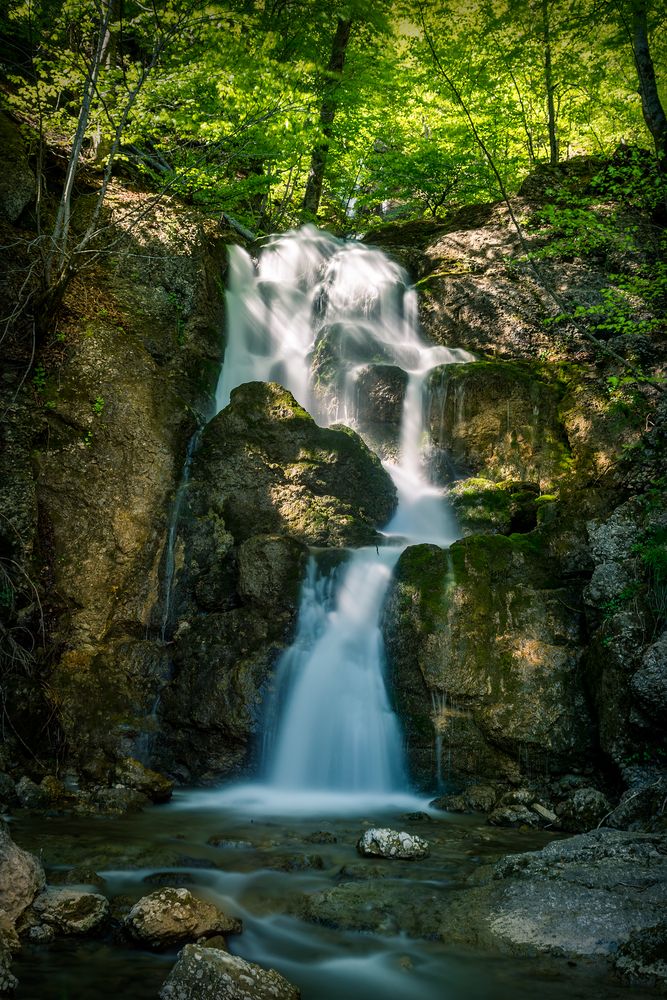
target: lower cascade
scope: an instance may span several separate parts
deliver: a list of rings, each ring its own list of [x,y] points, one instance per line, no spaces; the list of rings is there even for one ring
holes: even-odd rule
[[[230,788],[223,794],[274,802],[287,811],[319,798],[321,806],[341,799],[388,800],[405,795],[408,784],[399,720],[393,712],[385,680],[385,651],[379,624],[394,565],[407,545],[427,542],[445,547],[457,538],[457,526],[440,489],[430,484],[420,457],[424,434],[423,387],[426,376],[435,366],[473,360],[469,352],[424,344],[419,336],[416,295],[404,270],[378,250],[306,227],[274,239],[263,249],[256,266],[241,247],[231,248],[228,300],[228,342],[217,394],[218,409],[225,407],[235,387],[247,381],[280,381],[324,427],[341,421],[365,436],[358,379],[370,369],[398,372],[405,382],[399,433],[394,447],[378,448],[397,489],[398,508],[375,545],[343,553],[336,566],[322,569],[313,553],[301,596],[295,640],[277,665],[275,689],[267,702],[260,781],[249,788]]]

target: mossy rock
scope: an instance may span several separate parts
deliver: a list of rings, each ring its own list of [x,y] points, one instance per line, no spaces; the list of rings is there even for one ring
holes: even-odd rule
[[[563,586],[544,531],[535,530],[525,534],[475,534],[453,544],[447,554],[433,545],[409,547],[400,558],[388,597],[383,623],[392,688],[407,735],[413,770],[423,783],[438,751],[452,778],[474,776],[518,778],[521,774],[585,766],[591,751],[592,728],[580,670],[583,646],[583,615],[576,611],[577,594]]]
[[[498,483],[487,479],[472,477],[456,484],[448,495],[464,533],[496,533],[507,534],[527,532],[538,526],[540,491],[538,484],[519,482],[510,480]]]
[[[548,372],[544,366],[525,362],[479,361],[472,363],[442,366],[434,370],[427,383],[430,396],[429,423],[432,443],[445,452],[451,464],[460,471],[496,481],[511,479],[537,483],[545,489],[570,470],[572,463],[567,437],[559,416],[559,406],[563,391],[560,369]]]
[[[321,429],[287,390],[275,383],[247,383],[233,391],[230,404],[207,425],[193,468],[193,482],[224,514],[225,524],[238,544],[257,534],[285,534],[309,545],[330,546],[371,544],[376,540],[376,531],[388,521],[396,505],[396,491],[381,463],[354,431],[342,426]]]

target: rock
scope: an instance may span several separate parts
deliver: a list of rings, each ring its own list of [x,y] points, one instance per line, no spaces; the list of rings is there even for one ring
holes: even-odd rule
[[[187,941],[218,934],[241,933],[242,926],[239,920],[229,917],[212,904],[197,898],[186,888],[166,888],[141,898],[131,909],[124,922],[124,928],[133,940],[144,946],[157,949],[170,947]]]
[[[440,748],[440,766],[455,781],[511,779],[518,782],[524,772],[546,774],[589,765],[594,731],[581,666],[585,641],[583,612],[578,613],[579,593],[564,584],[558,563],[550,551],[546,527],[521,535],[472,535],[453,544],[448,553],[433,545],[407,547],[396,564],[383,615],[389,682],[406,737],[408,757],[414,777],[423,785],[431,784],[438,770],[432,748]]]
[[[5,947],[3,942],[0,939],[0,995],[4,995],[12,993],[16,990],[19,984],[17,978],[10,972],[11,960],[11,953],[9,949]]]
[[[0,171],[0,213],[11,222],[16,221],[24,210],[36,197],[36,182],[35,177],[29,165],[24,141],[16,124],[4,113],[0,113],[0,147],[2,151],[2,171]]]
[[[536,802],[531,804],[531,809],[546,823],[550,825],[558,824],[558,818],[556,814],[541,804]]]
[[[428,842],[418,836],[402,831],[401,832],[387,828],[368,828],[357,843],[357,849],[361,855],[397,859],[404,859],[423,858],[429,856],[430,850]]]
[[[200,482],[210,501],[224,510],[225,525],[239,544],[254,535],[283,533],[309,545],[336,546],[370,544],[376,541],[376,529],[385,525],[396,505],[396,492],[391,480],[378,459],[349,427],[320,428],[285,389],[274,383],[253,382],[233,390],[231,403],[206,426],[193,466],[193,482]]]
[[[0,773],[0,802],[4,807],[8,807],[17,803],[18,799],[15,782],[8,774]]]
[[[29,928],[27,936],[32,943],[39,944],[47,944],[54,940],[55,936],[55,932],[53,927],[47,924],[35,924]]]
[[[41,865],[35,857],[17,846],[11,838],[4,823],[0,822],[0,909],[9,923],[14,924],[32,902],[37,893],[42,889],[45,883],[45,876]]]
[[[291,857],[279,859],[271,863],[268,867],[279,870],[288,872],[316,870],[323,870],[325,866],[323,858],[318,854],[308,855],[296,855]]]
[[[540,851],[507,856],[496,864],[489,884],[450,893],[448,906],[442,915],[440,933],[444,941],[473,944],[477,947],[509,950],[515,954],[556,954],[569,956],[611,956],[634,933],[661,923],[667,882],[667,839],[664,835],[632,834],[609,830],[598,830],[563,840],[556,840]]]
[[[484,360],[465,364],[447,365],[434,370],[429,377],[430,410],[429,423],[432,443],[444,450],[450,463],[463,472],[495,481],[511,479],[536,482],[543,488],[550,486],[569,468],[569,450],[566,434],[559,418],[560,389],[557,382],[546,382],[539,367],[528,363]]]
[[[146,767],[137,760],[129,757],[123,759],[116,764],[115,771],[116,780],[122,784],[145,796],[155,803],[167,802],[171,797],[175,783],[162,775]]]
[[[385,460],[395,460],[398,452],[404,400],[407,383],[407,375],[402,369],[392,365],[374,364],[355,369],[351,403],[356,427],[366,443]]]
[[[148,797],[140,792],[122,785],[118,785],[110,788],[100,787],[94,789],[92,797],[95,804],[100,811],[114,815],[122,815],[142,810],[149,802]]]
[[[658,639],[644,651],[639,669],[632,677],[630,683],[631,691],[645,713],[655,722],[662,725],[667,721],[667,629]]]
[[[507,480],[498,483],[478,477],[471,477],[458,482],[451,488],[448,494],[458,520],[465,533],[498,533],[507,534],[527,532],[536,527],[544,518],[548,500],[556,502],[552,496],[540,494],[539,484]],[[440,478],[447,478],[446,473]]]
[[[656,925],[632,933],[626,942],[621,944],[613,959],[613,965],[616,972],[632,982],[652,986],[667,986],[667,925],[662,921]]]
[[[288,901],[288,911],[301,919],[335,929],[377,933],[392,936],[402,934],[412,937],[431,939],[435,937],[448,904],[447,895],[434,890],[432,885],[393,877],[375,878],[363,871],[359,873],[359,880],[352,881],[350,876],[357,873],[346,868],[343,874],[349,879],[332,888],[309,893],[300,899],[294,897]]]
[[[570,797],[557,805],[556,812],[560,824],[564,830],[577,833],[585,832],[594,828],[606,817],[610,815],[612,808],[606,796],[596,788],[585,787],[576,790]]]
[[[50,801],[48,790],[35,783],[27,776],[23,776],[18,782],[16,786],[16,793],[22,807],[29,809],[42,809],[49,805]]]
[[[180,954],[178,960],[160,992],[160,1000],[299,1000],[300,991],[272,969],[268,970],[218,949],[201,947],[197,945],[187,945]]]
[[[495,826],[512,827],[520,827],[524,826],[535,827],[539,825],[539,818],[532,810],[525,806],[520,804],[501,806],[495,809],[488,815],[487,820],[488,823]]]
[[[73,889],[49,888],[35,898],[32,909],[39,922],[47,924],[67,935],[87,935],[98,931],[106,922],[110,914],[109,903],[105,897],[97,893],[89,893]]]
[[[498,791],[490,785],[480,785],[469,786],[462,793],[446,795],[435,800],[430,804],[436,808],[448,811],[465,813],[470,812],[490,812],[498,799]]]
[[[337,837],[329,831],[317,831],[308,835],[304,838],[305,842],[316,844],[333,844],[337,843]]]

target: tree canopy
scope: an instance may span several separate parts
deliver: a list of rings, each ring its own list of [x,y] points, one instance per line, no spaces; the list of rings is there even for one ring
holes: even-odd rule
[[[482,139],[508,190],[514,190],[537,161],[557,162],[577,154],[610,154],[621,144],[655,150],[664,163],[667,129],[660,117],[667,34],[656,0],[372,0],[159,0],[147,5],[137,0],[3,0],[0,51],[8,103],[70,157],[72,177],[84,165],[103,172],[130,170],[158,189],[165,186],[213,212],[228,212],[257,233],[286,228],[307,215],[343,232],[388,217],[436,217],[457,204],[498,198],[498,180],[479,146]],[[316,160],[320,187],[312,191]],[[61,217],[56,243],[68,225]]]

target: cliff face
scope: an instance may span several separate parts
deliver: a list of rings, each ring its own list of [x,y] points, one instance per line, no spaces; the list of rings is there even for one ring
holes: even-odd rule
[[[415,223],[368,237],[404,261],[420,282],[423,326],[434,340],[475,351],[479,361],[437,370],[431,377],[428,398],[433,470],[447,484],[465,536],[447,555],[425,546],[407,550],[400,560],[385,612],[385,633],[397,707],[404,718],[415,775],[428,785],[436,772],[463,785],[479,778],[541,782],[553,806],[567,796],[549,782],[570,770],[593,784],[604,775],[624,796],[611,821],[620,825],[641,821],[658,809],[657,794],[665,789],[664,698],[667,670],[664,654],[667,516],[663,459],[667,452],[665,394],[641,378],[663,378],[667,354],[664,320],[651,293],[631,299],[635,324],[600,332],[603,347],[598,353],[574,323],[544,322],[556,310],[548,288],[556,288],[561,302],[604,316],[611,284],[644,269],[652,247],[647,220],[638,215],[625,223],[644,235],[630,250],[614,243],[590,253],[558,250],[532,222],[543,205],[524,196],[513,204],[538,255],[537,270],[526,260],[504,205],[466,209],[441,226],[423,230]],[[562,195],[581,182],[564,165],[558,179]],[[639,380],[629,375],[620,358],[641,369]]]
[[[158,201],[117,181],[109,198],[110,251],[71,282],[58,320],[31,361],[31,338],[13,341],[3,379],[1,564],[4,576],[5,711],[16,736],[5,765],[20,757],[22,742],[39,747],[47,771],[53,754],[64,752],[80,772],[107,781],[118,758],[143,754],[185,779],[244,767],[275,660],[291,634],[306,544],[366,544],[391,510],[392,496],[381,470],[354,435],[336,432],[325,441],[277,386],[271,400],[246,391],[207,428],[182,503],[180,529],[175,533],[173,607],[165,614],[169,525],[189,439],[209,415],[222,349],[225,243],[237,238],[167,197]],[[646,382],[623,384],[624,370],[596,354],[575,328],[547,322],[550,298],[525,260],[504,206],[477,206],[441,225],[412,223],[369,237],[411,268],[420,288],[423,326],[433,341],[474,351],[478,361],[434,371],[428,387],[433,471],[448,488],[465,536],[448,553],[423,545],[404,552],[383,617],[394,697],[405,727],[414,775],[427,786],[439,775],[456,781],[557,779],[571,771],[591,782],[613,775],[631,801],[618,823],[655,811],[664,761],[665,679],[665,417],[663,396]],[[640,267],[643,251],[545,258],[539,268],[564,301],[587,306],[603,303],[609,272]],[[3,119],[16,182],[3,205],[2,239],[17,246],[3,286],[9,301],[26,272],[21,248],[34,236],[30,159],[15,127]],[[386,455],[393,455],[405,378],[399,369],[376,363],[363,372],[362,433]],[[652,340],[626,333],[613,337],[612,349],[651,377],[665,365],[665,333],[650,301],[633,300],[639,317],[654,316]],[[145,207],[141,226],[129,228],[122,220],[128,202]],[[528,217],[540,207],[526,195],[514,207]],[[528,238],[535,249],[549,245],[539,226]]]

